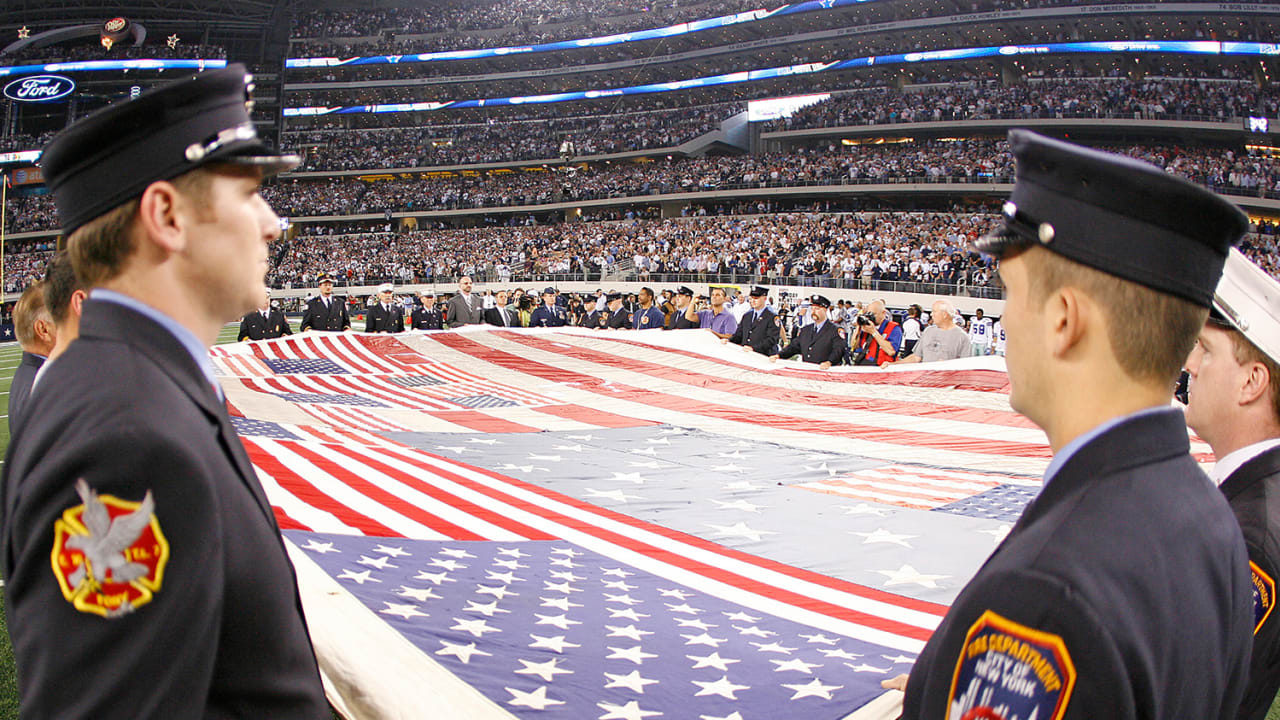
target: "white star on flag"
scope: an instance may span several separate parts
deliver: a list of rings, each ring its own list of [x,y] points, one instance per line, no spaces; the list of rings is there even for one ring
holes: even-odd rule
[[[680,635],[686,639],[685,645],[705,645],[714,648],[718,648],[720,644],[727,642],[727,639],[715,638],[704,632],[704,633],[696,635]]]
[[[740,690],[750,689],[750,686],[744,685],[737,685],[729,681],[727,675],[716,681],[710,682],[693,680],[691,682],[701,688],[694,696],[714,695],[718,695],[731,700],[737,700],[735,693]]]
[[[512,671],[517,674],[524,674],[537,675],[542,678],[545,682],[552,682],[556,674],[573,674],[574,671],[557,667],[562,658],[553,658],[541,663],[536,663],[522,659],[517,660],[524,665],[524,668]]]
[[[838,648],[836,649],[819,649],[819,652],[828,658],[833,658],[853,660],[862,657],[862,654],[850,653],[842,649]]]
[[[770,662],[776,665],[775,672],[792,671],[801,672],[805,674],[812,674],[812,668],[824,666],[822,664],[810,663],[805,662],[797,658],[785,660],[777,660],[771,659]]]
[[[620,659],[630,661],[638,665],[642,664],[645,659],[655,658],[659,655],[643,652],[642,647],[638,645],[631,648],[624,649],[607,646],[612,653],[606,656],[606,659]]]
[[[610,681],[603,687],[608,688],[613,688],[620,687],[629,689],[639,694],[643,694],[646,685],[659,683],[659,681],[642,677],[637,669],[626,675],[617,675],[609,673],[604,673],[605,677]]]
[[[303,546],[303,549],[323,554],[328,553],[337,553],[341,551],[334,549],[332,542],[319,542],[313,539],[309,539],[306,545]]]
[[[696,661],[692,669],[699,669],[705,667],[711,667],[719,670],[723,672],[727,672],[729,664],[738,663],[742,661],[740,659],[722,658],[716,650],[712,654],[705,656],[686,655],[688,659]]]
[[[825,685],[821,683],[819,679],[816,678],[804,685],[794,684],[784,684],[781,686],[796,691],[790,699],[794,700],[806,697],[820,697],[827,700],[832,699],[832,691],[842,689],[843,685]]]
[[[464,645],[443,640],[440,641],[444,648],[435,652],[436,655],[451,656],[456,656],[463,664],[469,664],[472,655],[489,656],[492,654],[477,649],[474,642]]]
[[[371,558],[367,556],[362,556],[357,562],[360,564],[372,567],[380,570],[384,570],[388,568],[396,568],[397,566],[390,563],[390,557]]]
[[[344,570],[336,577],[339,579],[350,579],[362,585],[366,582],[380,583],[382,581],[371,577],[372,570],[367,570],[360,572],[355,572],[351,570]]]
[[[717,537],[743,538],[748,539],[754,542],[759,542],[763,536],[779,534],[773,531],[753,530],[744,523],[739,522],[733,525],[727,526],[705,523],[709,527],[715,528]]]
[[[529,693],[508,687],[504,688],[514,696],[507,704],[515,706],[528,707],[535,710],[542,710],[552,705],[564,705],[564,701],[547,697],[547,686],[542,686],[533,692]]]
[[[759,652],[775,652],[789,655],[798,648],[787,648],[776,642],[767,644],[751,642],[749,643],[757,648]]]
[[[813,643],[829,645],[834,645],[837,643],[837,639],[828,637],[821,633],[811,635],[802,633],[798,636],[805,639],[809,642]]]
[[[635,625],[624,626],[612,626],[606,625],[605,627],[610,631],[606,637],[626,637],[639,642],[643,640],[642,636],[656,634],[653,632],[636,629]]]
[[[947,575],[935,575],[918,573],[911,565],[907,564],[896,570],[882,570],[874,571],[889,578],[883,585],[892,586],[903,584],[917,584],[925,588],[934,589],[938,588],[936,580],[951,577]]]
[[[571,602],[568,597],[560,598],[540,598],[542,607],[550,607],[567,612],[573,607],[583,607],[582,604]]]
[[[467,607],[463,608],[463,612],[473,612],[481,614],[487,617],[492,617],[497,613],[503,613],[508,614],[512,611],[501,608],[497,608],[497,600],[486,604],[482,604],[475,601],[467,600]]]
[[[862,544],[885,543],[896,544],[906,548],[912,548],[911,544],[905,541],[918,537],[917,535],[897,534],[891,532],[883,528],[879,528],[870,533],[852,531],[851,534],[860,536],[864,538]]]
[[[598,703],[596,705],[607,712],[603,715],[599,716],[598,720],[642,720],[647,717],[662,715],[659,711],[645,711],[638,706],[638,702],[633,700],[624,705],[620,706],[605,702]]]
[[[425,571],[421,571],[416,574],[414,579],[431,582],[437,586],[444,582],[455,582],[457,581],[447,576],[447,572],[437,573],[429,573]]]
[[[887,673],[892,668],[879,668],[863,663],[856,665],[848,663],[843,664],[856,672],[869,672],[881,674]]]
[[[533,624],[538,625],[551,625],[563,630],[568,630],[571,625],[581,625],[582,622],[568,619],[564,614],[553,616],[542,615],[534,613],[538,620]]]
[[[455,624],[448,629],[454,630],[458,630],[469,633],[475,637],[482,638],[485,633],[490,633],[503,632],[498,628],[489,627],[487,619],[467,619],[454,618]]]
[[[411,555],[408,552],[399,547],[391,547],[379,544],[375,549],[375,551],[397,558]]]
[[[416,617],[427,617],[428,615],[417,610],[416,606],[409,604],[400,604],[385,602],[386,608],[380,612],[383,614],[395,615],[403,618],[407,620]]]
[[[412,588],[402,585],[397,594],[403,597],[412,598],[420,602],[424,602],[430,599],[439,599],[443,597],[435,593],[432,589],[428,588],[423,589],[417,588]]]
[[[529,634],[535,641],[528,646],[531,648],[546,649],[563,654],[565,648],[574,648],[581,647],[581,645],[565,641],[565,636],[544,637],[534,634]]]
[[[643,499],[641,496],[629,495],[618,489],[604,491],[587,488],[586,493],[587,497],[609,499],[617,502],[626,503],[630,500],[636,500]]]

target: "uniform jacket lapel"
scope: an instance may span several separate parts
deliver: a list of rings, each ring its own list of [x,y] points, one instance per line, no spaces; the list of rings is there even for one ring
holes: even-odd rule
[[[232,426],[224,404],[218,400],[216,392],[188,352],[170,332],[149,318],[123,306],[111,302],[88,300],[84,305],[82,320],[82,335],[124,343],[149,359],[167,375],[199,406],[217,428],[223,449],[237,469],[240,481],[245,484],[274,526],[275,517],[241,443]]]

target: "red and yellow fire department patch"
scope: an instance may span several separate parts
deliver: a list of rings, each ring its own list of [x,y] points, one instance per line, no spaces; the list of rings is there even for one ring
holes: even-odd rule
[[[1270,615],[1275,605],[1275,581],[1255,563],[1250,561],[1251,578],[1253,591],[1255,626],[1254,635],[1259,631]]]
[[[1076,671],[1062,637],[1019,624],[988,610],[970,628],[959,654],[948,700],[948,718],[971,720],[1008,720],[1034,718],[1041,720],[1059,720],[1065,713],[1076,678]]]
[[[151,601],[155,592],[160,590],[170,550],[154,512],[154,501],[149,490],[141,502],[131,502],[108,495],[99,495],[81,478],[76,484],[76,489],[84,503],[66,510],[54,526],[55,537],[51,557],[52,568],[65,598],[78,610],[110,618],[122,616]]]

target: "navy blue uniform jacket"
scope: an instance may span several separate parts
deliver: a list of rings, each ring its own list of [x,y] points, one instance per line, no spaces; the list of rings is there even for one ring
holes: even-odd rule
[[[318,296],[309,301],[300,324],[300,331],[311,329],[327,331],[341,331],[347,329],[351,325],[346,305],[346,299],[332,296],[327,309],[322,298]]]
[[[1242,529],[1251,565],[1251,572],[1254,585],[1254,644],[1248,683],[1239,714],[1242,719],[1264,719],[1280,687],[1280,613],[1274,612],[1276,582],[1280,575],[1280,448],[1272,448],[1242,465],[1223,482],[1221,489]]]
[[[818,364],[829,362],[834,365],[840,363],[847,348],[847,343],[836,326],[828,320],[824,322],[821,331],[816,331],[816,324],[811,323],[802,327],[788,345],[780,351],[779,356],[784,359],[800,354],[803,361]]]
[[[1234,717],[1245,686],[1253,628],[1251,588],[1244,542],[1227,502],[1192,459],[1182,413],[1171,410],[1131,418],[1089,442],[1070,458],[1023,513],[1014,528],[955,601],[916,662],[907,685],[903,719],[920,720],[965,717],[1027,717],[1037,704],[1039,720],[1222,719]],[[975,708],[1003,704],[1010,708],[987,715]]]
[[[0,486],[0,546],[8,623],[16,657],[22,718],[156,719],[255,718],[326,720],[330,717],[290,564],[271,508],[216,392],[174,336],[147,317],[117,304],[89,299],[84,304],[79,337],[42,377],[40,409],[10,443]],[[74,487],[81,478],[98,497],[97,503],[143,503],[150,491],[156,520],[169,551],[162,578],[151,599],[114,619],[79,609],[66,598],[51,564],[56,525],[66,511],[91,507]]]
[[[740,345],[749,346],[759,353],[770,356],[776,352],[781,340],[781,324],[772,310],[766,307],[761,313],[758,321],[753,321],[754,315],[754,310],[748,311],[742,318],[729,342]]]
[[[390,310],[384,309],[381,303],[376,303],[368,308],[366,315],[366,326],[365,331],[371,333],[380,332],[397,333],[405,331],[402,307],[395,303],[390,303]]]

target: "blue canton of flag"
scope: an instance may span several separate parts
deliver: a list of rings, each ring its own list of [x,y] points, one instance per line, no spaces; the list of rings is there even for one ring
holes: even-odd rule
[[[301,440],[298,436],[284,429],[281,425],[272,422],[234,416],[230,418],[237,434],[244,436],[259,437],[287,440]]]
[[[436,386],[446,383],[442,379],[426,375],[413,375],[411,376],[393,376],[385,378],[389,382],[407,388]]]
[[[346,395],[310,393],[281,393],[277,396],[290,402],[301,403],[320,403],[337,405],[382,408],[386,408],[391,406],[368,397],[350,394]]]
[[[1039,487],[1032,486],[1003,484],[986,491],[934,509],[938,511],[978,518],[984,518],[1005,521],[1016,521],[1021,515],[1027,504],[1037,496]]]
[[[571,719],[634,720],[657,716],[703,720],[747,720],[792,717],[837,720],[883,693],[878,682],[908,670],[914,658],[875,644],[837,636],[708,595],[562,541],[480,542],[422,541],[288,531],[285,535],[349,592],[419,649],[515,716]]]
[[[348,370],[330,359],[276,359],[266,358],[261,361],[276,374],[348,374]]]
[[[477,409],[518,406],[517,402],[491,395],[482,394],[450,398],[446,398],[447,401],[469,408]]]

